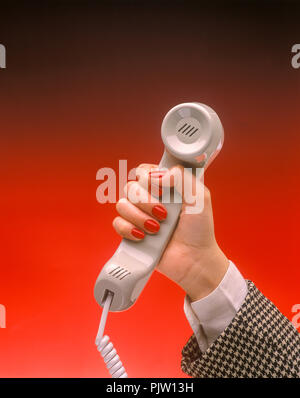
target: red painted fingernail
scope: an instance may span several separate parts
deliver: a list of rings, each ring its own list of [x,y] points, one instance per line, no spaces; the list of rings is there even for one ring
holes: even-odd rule
[[[155,205],[152,209],[152,214],[160,220],[162,220],[166,219],[167,215],[167,212],[165,208],[160,205]]]
[[[140,230],[137,228],[133,228],[131,231],[131,233],[135,238],[142,239],[145,237],[145,233],[141,230]]]
[[[145,229],[146,229],[151,232],[158,232],[160,228],[160,227],[159,223],[153,220],[152,220],[148,219],[150,220],[146,220],[144,224]]]
[[[161,171],[158,170],[156,171],[149,172],[150,178],[162,178],[164,175],[165,177],[166,171],[163,170]]]

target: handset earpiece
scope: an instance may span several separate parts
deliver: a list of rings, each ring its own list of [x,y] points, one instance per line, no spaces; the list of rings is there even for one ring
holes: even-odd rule
[[[123,311],[133,305],[149,279],[155,267],[159,261],[171,237],[178,220],[182,205],[181,203],[163,203],[169,213],[167,219],[161,223],[159,232],[155,235],[148,235],[139,243],[123,239],[114,254],[103,267],[96,281],[94,292],[95,299],[102,307],[108,294],[112,293],[112,300],[110,306],[110,311]],[[177,105],[168,112],[162,122],[161,135],[165,146],[165,150],[159,165],[160,168],[170,168],[179,164],[191,168],[206,168],[222,147],[224,135],[222,125],[219,118],[213,109],[203,104],[191,102]]]
[[[169,155],[168,160],[164,160],[167,164],[163,167],[171,167],[177,164],[187,165],[189,167],[207,167],[215,157],[222,147],[224,138],[224,131],[220,119],[214,110],[208,106],[200,103],[192,103],[180,104],[171,109],[164,118],[162,123],[161,134],[165,149]]]

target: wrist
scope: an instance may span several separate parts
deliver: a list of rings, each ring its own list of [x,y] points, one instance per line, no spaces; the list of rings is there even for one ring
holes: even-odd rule
[[[191,302],[199,300],[207,296],[216,289],[224,277],[229,267],[229,261],[217,244],[207,250],[198,250],[197,254],[194,258],[184,278],[179,283],[189,297]]]

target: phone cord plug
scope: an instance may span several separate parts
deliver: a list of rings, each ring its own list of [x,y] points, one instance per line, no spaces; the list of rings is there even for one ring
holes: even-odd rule
[[[128,376],[125,370],[118,354],[112,343],[110,341],[107,335],[103,336],[105,326],[110,306],[113,296],[112,292],[108,292],[105,301],[102,313],[99,327],[95,343],[96,343],[97,349],[101,354],[103,358],[107,368],[109,372],[113,378],[127,378]]]

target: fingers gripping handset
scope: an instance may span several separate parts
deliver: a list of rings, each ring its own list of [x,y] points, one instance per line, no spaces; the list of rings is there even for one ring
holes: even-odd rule
[[[123,239],[114,254],[102,269],[96,281],[94,293],[97,302],[103,307],[108,294],[110,295],[110,311],[123,311],[133,305],[147,282],[160,259],[169,241],[176,226],[182,206],[178,191],[174,190],[172,194],[170,203],[163,203],[168,213],[167,219],[161,224],[159,232],[154,235],[147,235],[143,241],[138,243]],[[219,118],[213,109],[203,104],[190,102],[177,105],[167,113],[162,123],[161,134],[165,149],[158,168],[169,168],[178,165],[195,170],[199,168],[206,168],[222,147],[224,134],[222,125]]]

